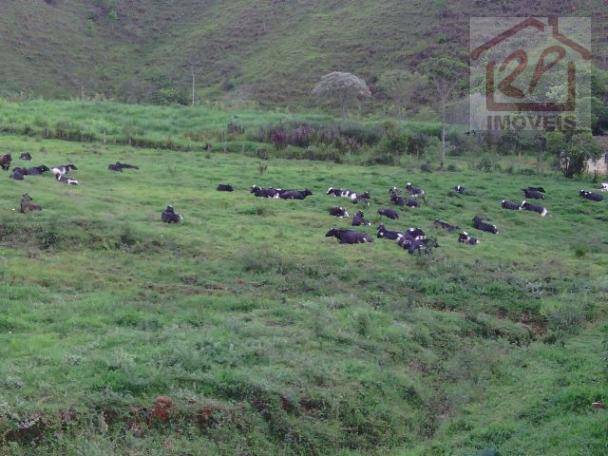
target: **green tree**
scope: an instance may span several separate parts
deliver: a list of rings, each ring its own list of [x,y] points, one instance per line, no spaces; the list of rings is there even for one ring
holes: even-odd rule
[[[313,89],[312,94],[320,98],[330,98],[335,100],[340,108],[342,118],[348,117],[348,109],[353,103],[361,97],[371,97],[371,93],[365,81],[354,74],[341,72],[332,72],[322,77],[318,84]]]

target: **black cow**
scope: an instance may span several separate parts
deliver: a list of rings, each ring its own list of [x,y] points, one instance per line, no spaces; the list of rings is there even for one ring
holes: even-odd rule
[[[406,203],[406,206],[409,208],[417,208],[419,207],[419,203],[416,199],[410,198],[409,198]]]
[[[458,241],[459,243],[463,243],[469,245],[475,245],[479,244],[479,240],[476,238],[471,236],[466,232],[462,232],[459,236]]]
[[[226,192],[233,192],[234,190],[233,186],[229,184],[219,184],[217,187],[217,191]]]
[[[27,169],[27,174],[30,175],[41,175],[46,172],[49,172],[50,170],[47,166],[43,165],[39,165],[41,166],[32,167]]]
[[[488,233],[497,234],[499,233],[497,228],[496,225],[490,224],[482,220],[479,216],[475,216],[473,219],[473,227],[481,231],[488,232]]]
[[[350,230],[333,228],[325,234],[326,237],[336,237],[339,241],[340,244],[350,244],[371,243],[374,241],[368,234]]]
[[[0,157],[0,166],[3,170],[7,171],[11,168],[10,167],[12,160],[12,156],[10,153],[4,155]]]
[[[180,223],[183,219],[181,215],[175,212],[174,208],[170,205],[162,212],[161,216],[161,220],[166,223],[171,224],[175,224]]]
[[[422,229],[418,228],[409,228],[405,233],[405,237],[412,240],[421,240],[426,238],[426,234],[425,233]]]
[[[15,168],[10,176],[12,179],[21,181],[24,180],[24,176],[28,174],[24,173],[25,169],[21,168]]]
[[[364,213],[361,211],[357,211],[354,216],[352,222],[352,226],[372,225],[371,224],[371,223],[364,218]]]
[[[409,182],[408,182],[405,187],[406,191],[411,195],[415,197],[422,197],[425,195],[425,191],[420,188],[415,187]]]
[[[422,253],[427,254],[431,254],[433,249],[439,247],[439,245],[435,239],[411,239],[407,237],[399,239],[397,244],[409,252],[407,253],[413,254],[418,253],[420,256]]]
[[[442,220],[436,219],[434,223],[434,226],[448,231],[448,232],[452,232],[458,230],[459,228],[460,227],[451,224]]]
[[[27,161],[31,161],[32,159],[32,157],[30,153],[26,152],[25,153],[21,153],[20,158],[20,160]]]
[[[600,194],[585,190],[580,190],[579,195],[580,193],[580,196],[586,199],[591,201],[598,202],[603,201],[604,197]]]
[[[401,207],[405,206],[406,202],[404,198],[400,195],[399,190],[395,187],[393,187],[389,192],[391,202],[396,205],[400,207]]]
[[[286,190],[279,193],[279,198],[287,200],[304,200],[308,196],[313,194],[308,188],[303,190]]]
[[[461,186],[462,185],[458,185],[453,188],[453,190],[454,192],[460,194],[465,194],[466,192],[466,191],[465,187]]]
[[[34,204],[32,199],[27,193],[22,195],[22,197],[20,205],[20,212],[23,213],[38,211],[42,210],[41,206],[39,205]]]
[[[535,212],[539,214],[543,217],[547,215],[549,211],[545,208],[541,206],[531,204],[524,200],[521,205],[521,209],[528,211]]]
[[[125,169],[134,169],[138,170],[140,168],[137,166],[119,162],[115,162],[117,163],[111,164],[108,167],[109,170],[117,172],[121,172]]]
[[[388,208],[382,208],[378,210],[378,214],[381,216],[385,216],[393,220],[398,220],[399,218],[399,213],[396,211],[392,209]]]
[[[522,189],[526,198],[531,199],[544,199],[544,193],[539,191],[539,190],[532,188],[525,188],[527,189]]]
[[[377,237],[392,240],[398,240],[404,237],[405,236],[404,234],[400,232],[392,231],[387,230],[383,224],[380,224],[377,229]]]
[[[537,191],[541,193],[546,193],[545,189],[542,187],[532,187],[530,186],[526,189],[533,191]]]
[[[340,218],[349,217],[349,213],[348,212],[345,208],[341,207],[333,207],[329,209],[329,214],[332,216],[338,217]]]
[[[502,200],[501,205],[501,206],[503,209],[512,210],[521,210],[521,205],[517,203],[507,200]]]

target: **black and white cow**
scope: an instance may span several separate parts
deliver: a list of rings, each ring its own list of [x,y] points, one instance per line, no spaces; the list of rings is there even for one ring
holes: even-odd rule
[[[399,191],[397,187],[393,187],[389,192],[391,202],[396,205],[400,207],[401,207],[405,206],[406,202],[404,198],[401,196]]]
[[[60,176],[64,176],[73,170],[78,170],[78,168],[73,164],[69,164],[65,165],[57,166],[53,168],[52,167],[52,172],[55,177]]]
[[[27,169],[27,174],[30,175],[41,175],[45,173],[45,172],[49,172],[50,170],[47,166],[43,165],[39,165],[41,166],[32,167]]]
[[[170,205],[166,207],[166,208],[161,214],[161,220],[165,223],[171,224],[175,224],[180,223],[183,219],[183,217],[179,214],[175,212],[174,208]]]
[[[333,207],[329,209],[329,214],[332,216],[341,218],[348,217],[349,217],[349,214],[347,210],[343,207]]]
[[[603,201],[604,197],[600,194],[585,190],[580,190],[579,195],[580,193],[580,196],[586,199],[591,201],[598,202]]]
[[[465,194],[466,192],[466,188],[461,185],[458,185],[453,188],[453,190],[454,192],[460,194]]]
[[[427,254],[431,254],[433,249],[439,247],[439,245],[435,239],[412,239],[405,237],[397,241],[398,245],[412,254],[418,253],[420,256],[422,253]]]
[[[25,161],[31,161],[32,159],[32,157],[30,153],[26,152],[25,153],[21,153],[20,158],[20,160]]]
[[[548,210],[544,207],[537,205],[531,204],[524,200],[521,205],[521,209],[524,210],[538,213],[539,214],[543,217],[544,217],[548,214]]]
[[[372,225],[371,224],[371,223],[365,219],[364,214],[362,211],[357,211],[354,216],[352,222],[352,226]]]
[[[380,216],[384,216],[390,219],[394,220],[398,220],[399,218],[399,213],[393,209],[387,208],[382,208],[377,211]]]
[[[422,229],[418,228],[409,228],[405,233],[405,237],[412,240],[421,240],[426,239],[426,234]]]
[[[64,184],[73,186],[77,186],[79,185],[79,181],[75,179],[69,177],[65,175],[63,175],[59,174],[55,176],[57,181]]]
[[[454,225],[451,224],[442,220],[436,219],[434,223],[434,226],[441,229],[447,230],[448,232],[452,232],[458,230],[459,228],[458,226]]]
[[[475,216],[473,219],[473,227],[481,231],[482,231],[494,234],[498,234],[499,232],[496,226],[497,225],[490,224],[482,220],[479,216]]]
[[[398,241],[399,240],[405,236],[404,233],[399,232],[395,231],[391,231],[387,230],[383,224],[380,224],[377,229],[377,237],[392,240]]]
[[[463,243],[469,245],[475,245],[479,244],[479,240],[476,238],[471,236],[466,232],[461,232],[459,236],[458,241],[459,243]]]
[[[608,183],[601,183],[600,191],[604,192],[608,192]]]
[[[250,192],[254,194],[257,197],[266,198],[270,198],[279,199],[280,195],[283,190],[282,189],[268,188],[262,188],[254,185],[251,188]]]
[[[349,244],[372,243],[373,239],[366,233],[359,232],[345,229],[340,229],[334,228],[326,233],[325,237],[334,237],[338,239],[340,244]]]
[[[303,190],[286,190],[279,193],[279,198],[287,200],[304,200],[308,196],[313,194],[308,188]]]
[[[370,198],[369,192],[355,192],[351,190],[345,189],[341,189],[330,187],[326,194],[331,196],[338,197],[346,198],[350,199],[354,203],[363,202],[367,202]]]
[[[425,195],[425,191],[412,185],[412,183],[408,182],[405,187],[406,190],[411,196],[416,197],[422,197]]]
[[[501,205],[501,206],[503,209],[512,210],[521,210],[521,205],[517,203],[507,200],[502,200]]]
[[[119,162],[115,162],[117,163],[111,164],[108,167],[109,170],[117,172],[121,172],[125,169],[134,169],[138,170],[140,168],[137,166]]]
[[[11,168],[10,167],[12,160],[12,156],[10,153],[4,155],[0,157],[0,166],[3,170],[7,171]]]
[[[224,192],[233,192],[234,190],[233,186],[229,184],[219,184],[217,187],[217,191]]]
[[[346,191],[338,188],[336,188],[330,187],[327,192],[326,194],[329,195],[336,197],[342,197],[342,193]]]
[[[417,208],[419,207],[419,203],[416,199],[412,198],[409,198],[406,203],[406,206],[409,208]]]
[[[544,193],[538,190],[538,188],[534,188],[528,187],[530,188],[522,189],[526,198],[531,199],[543,199],[545,198]]]

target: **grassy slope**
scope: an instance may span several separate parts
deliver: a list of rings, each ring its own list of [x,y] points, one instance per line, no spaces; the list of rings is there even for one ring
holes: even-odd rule
[[[21,419],[41,410],[46,417],[45,440],[40,453],[133,454],[188,453],[247,454],[367,454],[394,451],[398,454],[474,454],[479,449],[497,447],[501,454],[600,454],[606,449],[605,412],[590,410],[592,400],[607,400],[601,355],[605,324],[608,207],[579,200],[575,191],[584,184],[559,178],[463,173],[417,174],[400,168],[348,166],[314,162],[272,161],[267,175],[259,177],[256,161],[238,155],[162,154],[146,150],[7,137],[1,137],[1,150],[33,152],[35,163],[77,162],[80,188],[61,187],[49,177],[30,178],[21,183],[0,179],[1,260],[0,307],[0,428],[3,435]],[[406,213],[390,227],[420,226],[437,236],[442,247],[433,258],[415,259],[388,242],[344,248],[322,236],[327,228],[338,223],[324,213],[336,201],[322,194],[331,185],[370,189],[375,197],[368,216],[386,201],[386,189],[409,179],[423,186],[429,193],[428,206]],[[438,216],[468,228],[474,213],[487,214],[503,231],[499,236],[481,234],[482,245],[471,249],[457,244],[454,235],[433,232],[429,223]],[[544,220],[532,214],[503,212],[496,204],[504,197],[518,198],[520,187],[534,183],[548,188],[551,215]],[[303,202],[260,201],[245,192],[252,183],[312,188],[316,195]],[[174,399],[177,411],[170,424],[146,423],[145,411],[161,393]],[[46,208],[43,213],[24,216],[11,211],[25,191]],[[186,216],[183,226],[165,226],[158,222],[160,208],[171,202]],[[142,165],[141,172],[112,175],[104,168],[117,159]],[[78,418],[60,430],[58,410],[76,409]],[[447,189],[458,182],[475,192],[467,197],[448,197]],[[214,192],[217,182],[230,182],[238,186],[235,195]],[[11,453],[33,453],[26,444],[11,444]]]
[[[96,7],[97,0],[55,1],[53,6],[37,0],[26,0],[4,4],[0,18],[0,57],[3,63],[0,73],[5,91],[11,93],[22,89],[31,94],[78,96],[83,85],[87,94],[105,93],[132,100],[151,99],[159,88],[175,88],[185,96],[189,89],[190,75],[187,63],[192,56],[196,61],[201,96],[237,101],[252,100],[264,103],[310,103],[309,90],[322,74],[336,69],[355,72],[372,82],[386,70],[397,68],[413,68],[427,56],[447,49],[463,54],[468,46],[468,20],[469,16],[574,14],[592,16],[595,20],[594,48],[597,55],[604,55],[606,15],[602,0],[571,2],[567,5],[548,0],[532,4],[522,1],[488,5],[478,1],[434,2],[384,0],[374,1],[325,2],[317,0],[298,2],[279,2],[270,0],[194,1],[167,2],[159,0],[118,1],[118,20],[109,20],[107,11]],[[234,83],[235,89],[226,93],[221,86],[227,78]]]

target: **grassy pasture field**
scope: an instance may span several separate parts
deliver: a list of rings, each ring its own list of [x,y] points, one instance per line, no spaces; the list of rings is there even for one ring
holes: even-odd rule
[[[166,151],[2,135],[0,150],[33,153],[32,165],[76,163],[80,187],[61,186],[49,175],[16,182],[1,174],[0,191],[0,454],[143,454],[494,455],[601,455],[608,451],[606,410],[592,410],[593,401],[608,401],[607,377],[608,205],[580,200],[578,190],[593,184],[552,175],[536,176],[479,172],[463,167],[457,172],[420,173],[415,167],[360,166],[272,159],[264,176],[258,172],[259,160],[236,154]],[[386,223],[388,229],[418,226],[437,238],[441,247],[431,257],[412,257],[389,241],[345,247],[323,235],[330,227],[348,225],[327,215],[330,205],[345,205],[351,214],[357,206],[324,195],[329,185],[372,191],[372,201],[365,214],[378,224],[377,208],[388,205],[388,188],[410,181],[424,188],[429,197],[419,210],[402,210],[401,221]],[[476,232],[482,243],[474,248],[457,244],[457,235],[434,231],[431,221],[440,217],[472,232],[471,218],[483,214],[500,228],[499,236]],[[501,199],[521,200],[520,187],[542,184],[547,190],[548,217],[500,210]],[[251,184],[311,189],[315,195],[304,201],[260,200],[247,193]],[[182,225],[170,226],[160,223],[160,211],[170,203],[185,217]],[[24,215],[13,210],[27,191],[45,210]],[[117,160],[139,165],[142,170],[111,174],[106,166]],[[173,401],[167,417],[154,406],[157,396],[168,396]],[[448,190],[458,183],[470,189],[469,196],[451,196]],[[232,183],[237,191],[231,194],[214,191],[219,182]]]

